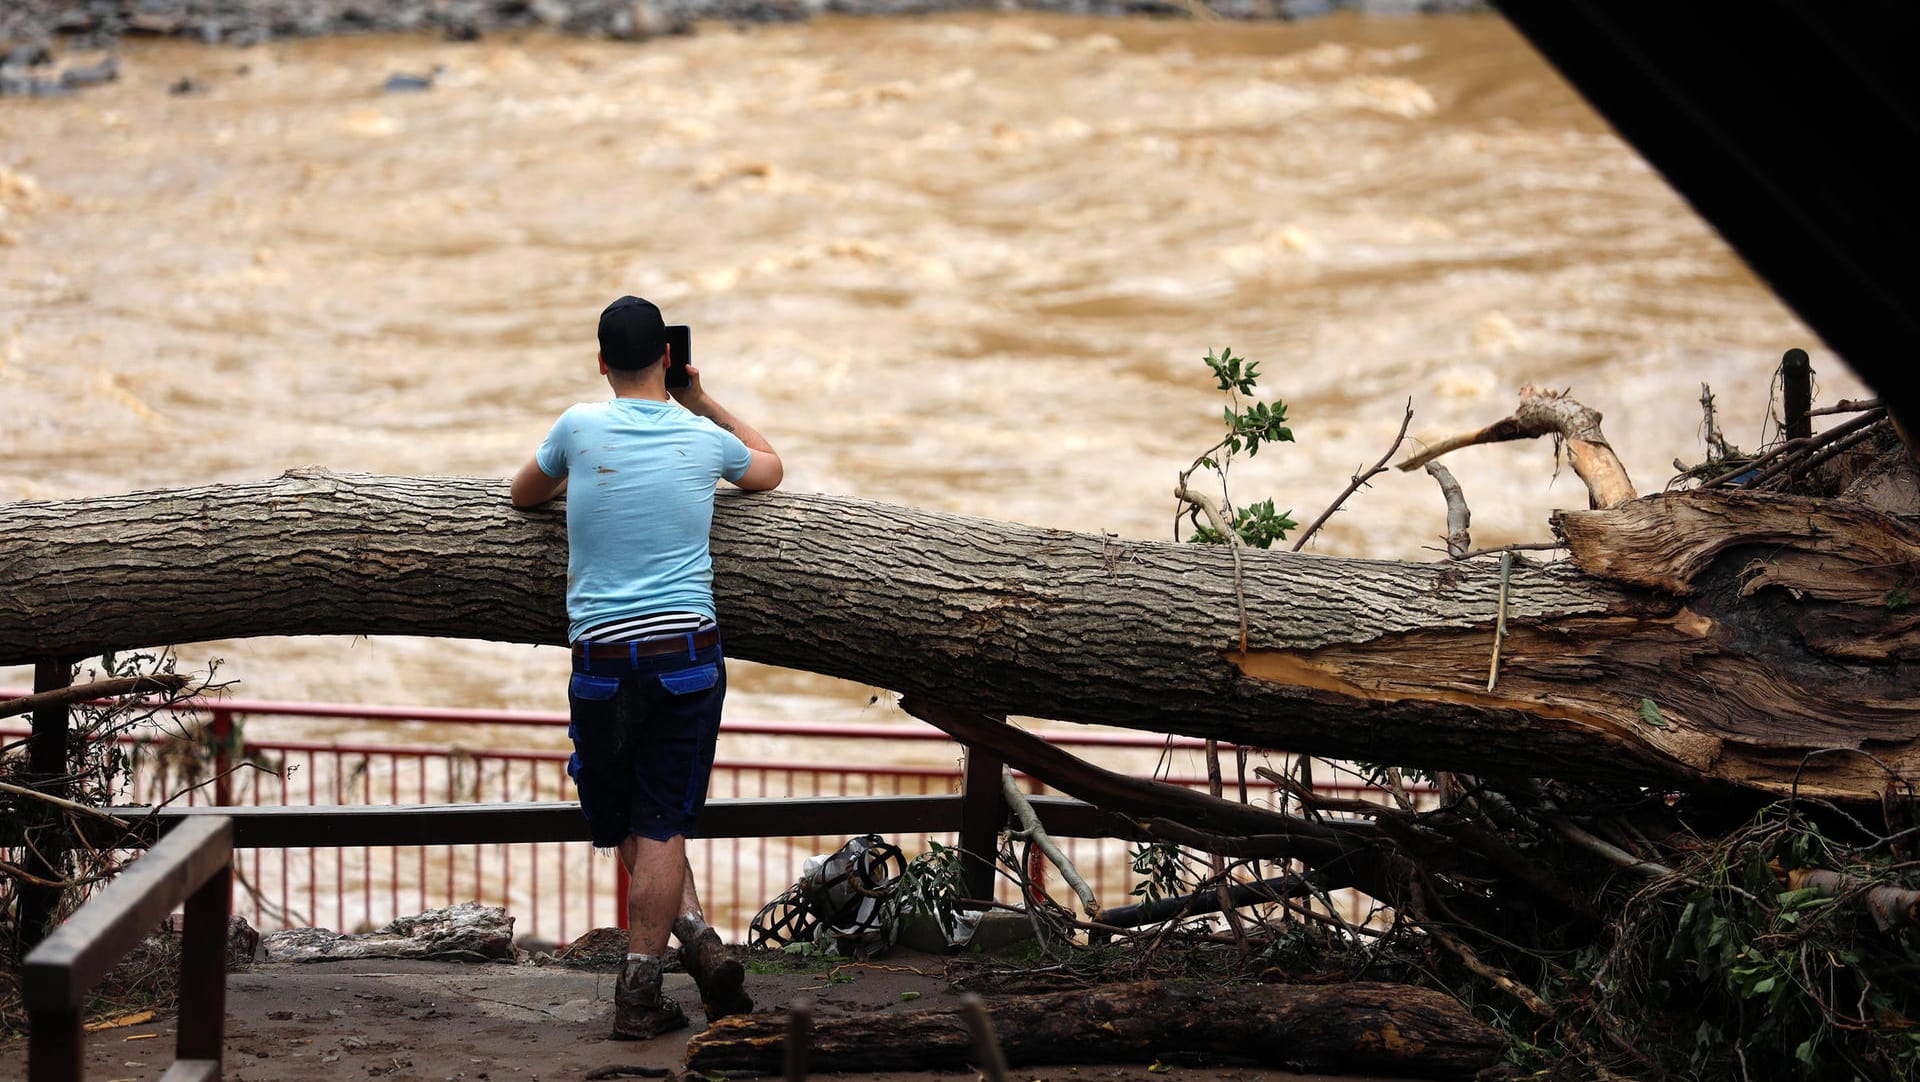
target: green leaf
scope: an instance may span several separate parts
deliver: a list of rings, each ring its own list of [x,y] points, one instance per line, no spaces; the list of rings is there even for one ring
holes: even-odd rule
[[[912,1001],[921,998],[922,993],[915,991],[906,991],[899,994],[902,1001]]]
[[[1658,705],[1651,698],[1644,698],[1640,701],[1639,714],[1642,721],[1659,728],[1665,729],[1670,727],[1669,723],[1665,720]]]

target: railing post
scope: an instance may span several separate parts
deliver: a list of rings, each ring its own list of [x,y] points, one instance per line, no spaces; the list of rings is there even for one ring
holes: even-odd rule
[[[1001,782],[1002,760],[990,751],[970,745],[966,747],[958,845],[962,851],[963,877],[970,896],[980,900],[993,900],[995,886],[994,871],[998,847],[997,838],[1009,814]]]
[[[77,1007],[66,1009],[29,1009],[28,1082],[73,1082],[84,1077],[84,1034],[81,1010]]]
[[[64,796],[60,781],[67,773],[69,742],[69,707],[63,702],[37,708],[32,712],[29,742],[29,784],[37,789]],[[28,835],[34,839],[24,862],[27,873],[37,878],[56,882],[64,878],[63,868],[67,846],[58,811],[44,805],[29,813]],[[22,957],[50,933],[61,895],[61,887],[20,882],[19,929]],[[72,665],[63,657],[35,662],[35,694],[63,689],[72,685]]]
[[[227,934],[231,911],[232,867],[230,852],[228,862],[211,876],[188,897],[184,905],[179,994],[181,1007],[178,1021],[176,1059],[210,1061],[217,1065],[212,1077],[218,1078],[223,1046],[227,958]]]
[[[1787,439],[1809,438],[1812,434],[1810,410],[1812,397],[1812,372],[1809,355],[1803,350],[1795,348],[1786,351],[1782,357],[1783,411],[1782,421]]]
[[[229,710],[215,708],[212,715],[210,732],[213,745],[213,760],[215,805],[228,806],[232,804],[231,778],[234,730],[232,714]]]

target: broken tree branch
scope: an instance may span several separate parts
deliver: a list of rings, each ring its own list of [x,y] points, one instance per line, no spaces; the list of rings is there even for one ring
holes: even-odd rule
[[[46,706],[68,705],[78,702],[154,692],[176,692],[188,686],[190,677],[173,674],[151,674],[133,677],[98,680],[85,684],[56,689],[0,702],[0,718],[26,714]]]
[[[1841,872],[1822,869],[1797,868],[1786,870],[1782,876],[1789,890],[1812,889],[1824,897],[1840,898],[1857,892],[1881,933],[1889,932],[1896,928],[1920,925],[1920,891],[1882,884],[1875,884]]]
[[[1700,489],[1715,488],[1752,473],[1785,456],[1794,456],[1804,451],[1809,452],[1864,429],[1885,417],[1885,410],[1875,409],[1863,413],[1832,428],[1806,438],[1786,440],[1740,466],[1729,470],[1702,483]],[[1779,472],[1775,469],[1746,482],[1744,487],[1751,487]]]
[[[1020,825],[1022,835],[1033,843],[1061,873],[1062,877],[1080,900],[1087,915],[1094,918],[1099,912],[1099,906],[1092,890],[1070,860],[1045,830],[1030,803],[1014,781],[1011,769],[1002,766],[1002,789],[1009,806]]]
[[[1074,1062],[1144,1063],[1171,1052],[1223,1056],[1304,1071],[1335,1070],[1421,1078],[1469,1078],[1501,1057],[1505,1042],[1444,993],[1411,986],[1357,982],[1333,985],[1221,985],[1214,983],[1145,982],[1035,995],[995,997],[985,1005],[1007,1063],[1015,1068]],[[958,1011],[934,1009],[830,1013],[815,1018],[809,1061],[820,1073],[964,1069],[974,1052],[974,1042]],[[755,1013],[721,1019],[687,1042],[688,1066],[696,1071],[752,1070],[767,1074],[778,1070],[785,1019],[774,1013]]]
[[[1471,446],[1551,435],[1565,444],[1575,472],[1587,486],[1591,509],[1606,509],[1636,498],[1636,493],[1624,467],[1601,431],[1602,414],[1561,393],[1526,387],[1520,391],[1520,404],[1513,415],[1479,431],[1442,440],[1397,465],[1403,472],[1418,468],[1449,452]]]
[[[1447,532],[1445,540],[1448,555],[1456,559],[1466,558],[1471,549],[1470,524],[1470,510],[1467,506],[1462,488],[1449,470],[1438,462],[1428,462],[1425,466],[1426,472],[1435,479],[1441,489],[1447,510]]]

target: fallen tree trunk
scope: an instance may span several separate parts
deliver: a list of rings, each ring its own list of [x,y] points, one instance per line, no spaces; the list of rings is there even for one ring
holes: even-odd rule
[[[1561,518],[1582,566],[1515,563],[1504,592],[1506,629],[1496,690],[1485,687],[1503,586],[1498,568],[1466,561],[1423,564],[1246,551],[1242,555],[1251,649],[1241,654],[1233,561],[1225,549],[1077,534],[814,494],[722,494],[715,515],[716,584],[731,655],[883,686],[953,707],[1214,737],[1254,746],[1468,772],[1687,785],[1722,782],[1773,792],[1869,799],[1897,779],[1920,780],[1920,671],[1904,664],[1920,640],[1904,584],[1920,581],[1920,534],[1892,519],[1812,500],[1718,492],[1660,496]],[[340,475],[310,469],[265,482],[0,507],[0,662],[245,636],[414,634],[543,643],[563,642],[564,516],[558,505],[526,513],[509,507],[504,480]],[[1851,633],[1802,636],[1805,620]]]
[[[1303,1071],[1378,1073],[1417,1078],[1467,1078],[1502,1058],[1504,1043],[1494,1031],[1476,1021],[1451,998],[1423,987],[1368,983],[1308,986],[1145,982],[1086,990],[988,1000],[991,1023],[1009,1067],[1072,1063],[1152,1063],[1161,1057],[1195,1056]],[[958,1010],[918,1010],[819,1015],[813,1019],[807,1066],[814,1071],[959,1070],[976,1059],[966,1022]],[[721,1019],[688,1041],[687,1064],[695,1072],[737,1070],[779,1074],[788,1024],[783,1014],[758,1013]]]

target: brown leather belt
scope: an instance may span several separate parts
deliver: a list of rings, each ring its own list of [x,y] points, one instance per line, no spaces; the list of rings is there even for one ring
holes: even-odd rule
[[[690,645],[686,634],[642,641],[575,642],[572,647],[572,656],[594,661],[611,660],[627,660],[632,658],[665,655],[709,648],[719,643],[720,635],[718,628],[692,634]]]

